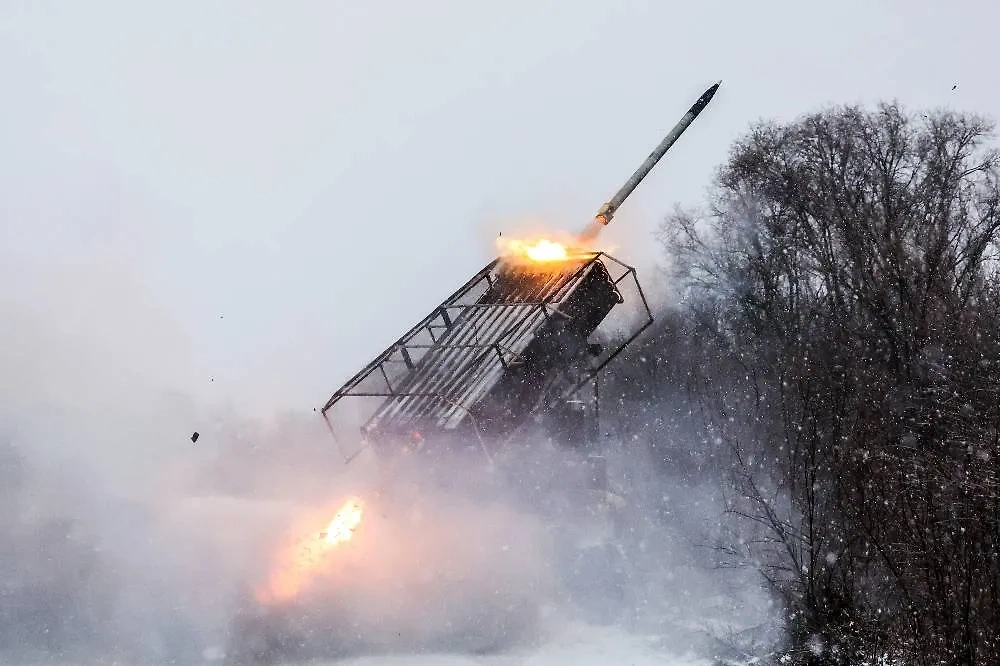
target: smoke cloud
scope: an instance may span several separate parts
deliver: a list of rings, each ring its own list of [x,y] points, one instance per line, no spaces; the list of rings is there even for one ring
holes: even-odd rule
[[[202,663],[269,651],[283,634],[287,657],[379,651],[474,653],[531,649],[538,659],[587,627],[614,644],[611,628],[664,640],[673,651],[712,649],[699,614],[721,616],[760,601],[741,602],[698,566],[684,523],[663,515],[664,505],[679,511],[678,492],[665,496],[664,483],[633,450],[612,461],[612,478],[629,505],[615,510],[630,556],[628,568],[596,549],[586,562],[567,555],[595,524],[585,507],[583,476],[566,473],[582,462],[539,441],[518,443],[503,475],[466,456],[441,457],[432,464],[375,465],[367,453],[348,464],[315,413],[246,414],[190,390],[198,373],[189,344],[130,266],[106,261],[53,264],[19,257],[1,262],[4,281],[19,288],[2,292],[0,365],[0,522],[2,526],[0,656],[15,663],[118,660],[133,663]],[[351,495],[364,497],[367,511],[357,539],[339,554],[338,566],[315,581],[293,608],[265,613],[251,600],[251,590],[265,579],[277,552],[301,518]],[[714,499],[700,506],[687,500],[687,521],[712,515]]]

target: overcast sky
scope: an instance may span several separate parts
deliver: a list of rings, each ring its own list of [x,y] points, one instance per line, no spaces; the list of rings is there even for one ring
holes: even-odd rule
[[[582,1],[212,2],[6,2],[0,4],[0,258],[2,326],[18,340],[6,355],[53,386],[71,374],[82,391],[91,372],[119,373],[125,385],[166,386],[212,401],[235,401],[249,409],[311,408],[492,257],[493,238],[536,219],[571,231],[583,225],[709,84],[725,80],[715,100],[622,210],[611,230],[627,260],[646,262],[650,232],[675,203],[696,204],[733,139],[760,117],[789,119],[824,105],[896,99],[911,107],[950,107],[996,116],[1000,104],[995,37],[1000,11],[985,2],[672,2]]]

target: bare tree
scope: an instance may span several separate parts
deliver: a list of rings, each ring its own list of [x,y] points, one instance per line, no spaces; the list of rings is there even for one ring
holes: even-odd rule
[[[663,224],[664,239],[686,291],[685,310],[697,347],[690,371],[706,425],[732,454],[732,515],[740,519],[740,541],[728,544],[731,553],[754,563],[788,607],[792,639],[788,654],[801,663],[839,665],[896,656],[910,663],[979,664],[1000,660],[998,474],[1000,418],[1000,307],[997,300],[1000,228],[1000,184],[998,153],[987,148],[992,126],[979,118],[943,112],[913,118],[892,104],[871,112],[849,107],[814,114],[787,125],[760,124],[738,143],[718,175],[707,213],[676,213]]]

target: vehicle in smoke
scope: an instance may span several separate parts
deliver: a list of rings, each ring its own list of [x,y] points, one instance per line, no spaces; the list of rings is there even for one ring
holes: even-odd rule
[[[654,320],[633,267],[592,246],[597,236],[623,202],[709,102],[719,86],[718,82],[705,92],[581,234],[561,241],[548,238],[501,240],[499,255],[334,393],[320,410],[339,446],[359,441],[363,446],[344,452],[348,461],[370,448],[382,465],[381,483],[366,497],[346,500],[342,507],[316,519],[278,560],[264,591],[250,601],[235,636],[235,652],[245,656],[307,655],[303,646],[331,654],[353,649],[397,649],[402,644],[476,650],[494,649],[525,633],[534,619],[536,594],[468,603],[476,577],[437,582],[434,590],[415,591],[404,578],[424,572],[410,561],[390,558],[397,570],[385,564],[386,553],[403,548],[428,551],[427,567],[444,558],[457,567],[481,557],[463,560],[439,545],[425,549],[427,531],[413,533],[414,521],[404,515],[444,485],[479,509],[511,502],[521,514],[567,528],[560,534],[524,543],[547,543],[557,551],[558,585],[583,607],[596,587],[611,589],[624,567],[614,537],[613,509],[624,501],[609,484],[605,460],[601,454],[599,373]],[[439,595],[442,587],[457,587],[447,601],[460,597],[463,623],[450,616],[436,626],[414,629],[410,619],[390,639],[365,621],[365,598],[390,593],[378,587],[387,577],[408,599]],[[501,569],[499,549],[484,569],[487,580]],[[404,602],[374,605],[385,618],[386,608],[415,610]],[[446,541],[455,551],[476,535]],[[610,607],[606,595],[592,604],[593,610]]]

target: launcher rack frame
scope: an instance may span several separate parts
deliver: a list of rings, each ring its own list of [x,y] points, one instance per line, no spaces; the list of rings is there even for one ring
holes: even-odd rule
[[[345,397],[377,399],[380,403],[363,416],[362,436],[367,439],[374,427],[372,422],[380,414],[433,425],[432,430],[453,431],[460,425],[472,428],[480,439],[495,433],[483,432],[474,415],[479,401],[502,380],[505,373],[523,361],[522,352],[553,318],[570,317],[561,310],[592,271],[606,271],[622,304],[621,289],[635,290],[631,307],[637,307],[637,318],[612,336],[621,342],[600,348],[583,368],[576,368],[571,380],[558,392],[566,401],[592,380],[654,321],[634,268],[603,252],[596,252],[567,263],[558,270],[536,270],[517,289],[507,289],[499,300],[495,294],[499,282],[520,270],[501,258],[492,261],[330,396],[320,411],[333,434],[330,413]],[[547,405],[540,401],[521,415],[524,423]],[[607,317],[603,315],[586,337],[600,330]],[[550,374],[566,372],[567,368],[552,368]]]

